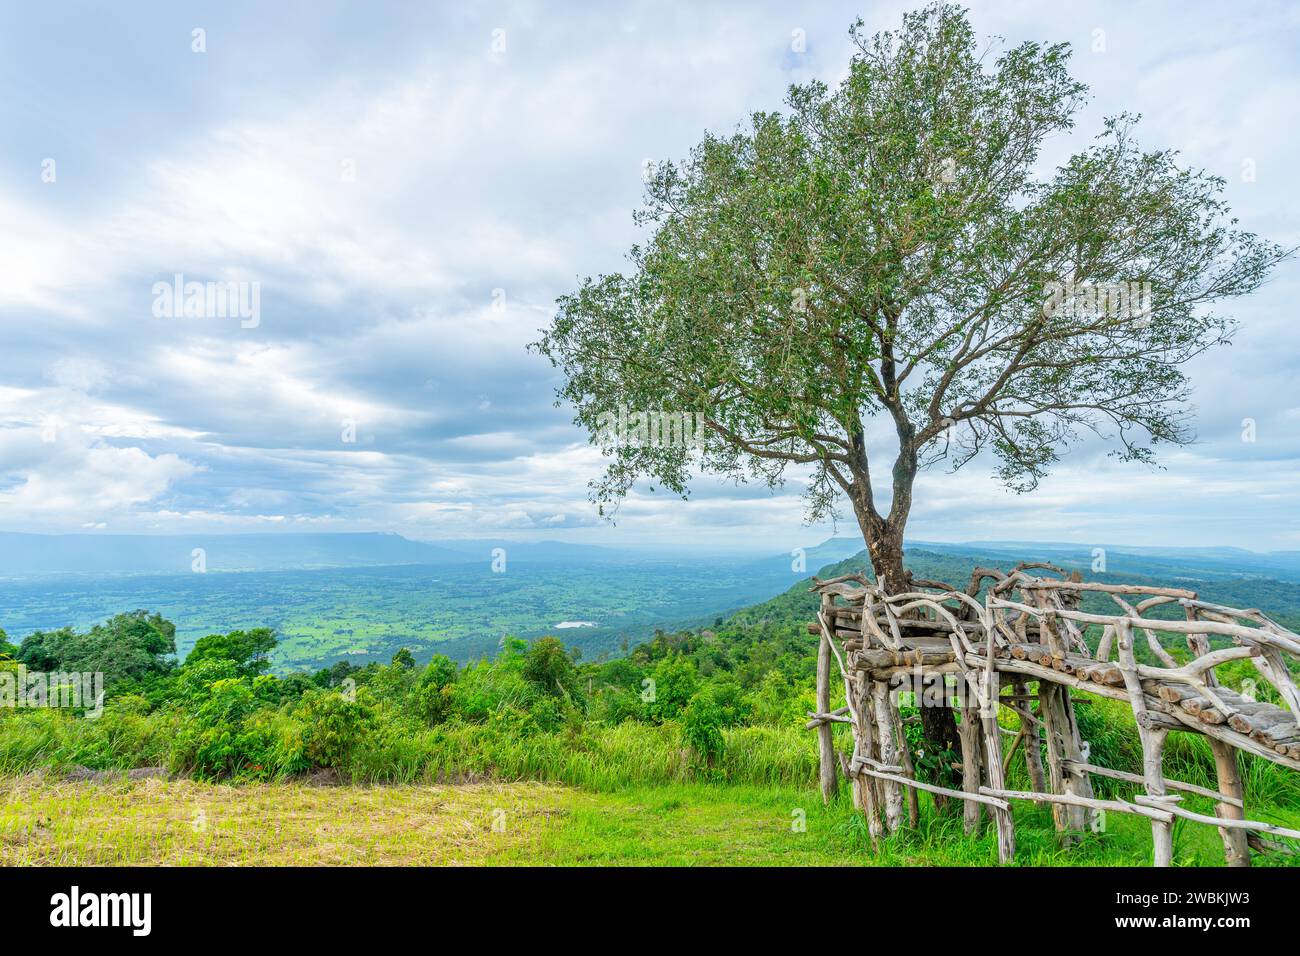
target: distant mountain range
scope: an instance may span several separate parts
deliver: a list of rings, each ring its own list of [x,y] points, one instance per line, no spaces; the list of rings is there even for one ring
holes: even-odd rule
[[[163,574],[191,572],[196,549],[202,549],[208,572],[301,570],[408,565],[464,565],[490,562],[496,548],[504,548],[508,562],[559,564],[725,564],[733,568],[749,568],[758,576],[805,575],[860,554],[862,565],[867,563],[860,538],[836,536],[799,552],[746,558],[717,559],[685,542],[680,552],[619,549],[557,541],[520,542],[501,539],[454,539],[418,542],[392,532],[157,535],[75,534],[53,535],[0,532],[0,577],[9,579],[61,575]],[[1300,551],[1257,553],[1230,547],[1190,548],[1114,545],[1105,547],[1108,574],[1136,573],[1174,578],[1186,575],[1207,578],[1253,576],[1300,582]],[[908,552],[930,551],[984,558],[1009,567],[1022,560],[1045,561],[1088,569],[1094,560],[1094,546],[1074,543],[1000,541],[953,543],[908,541]]]
[[[1300,551],[1254,552],[1236,547],[1175,547],[1036,542],[993,541],[956,544],[910,542],[909,547],[939,550],[952,555],[1006,555],[1009,560],[1037,560],[1080,567],[1087,573],[1093,564],[1095,548],[1104,551],[1106,574],[1112,577],[1126,573],[1137,573],[1159,578],[1189,576],[1204,580],[1247,577],[1266,577],[1289,581],[1300,581]]]
[[[514,542],[486,539],[427,542],[410,540],[396,533],[305,533],[204,535],[115,535],[93,534],[48,535],[0,532],[0,577],[21,577],[67,574],[145,574],[190,573],[197,549],[201,549],[208,571],[271,571],[423,564],[464,564],[491,561],[495,547],[505,548],[508,561],[555,562],[629,559],[626,553],[600,547],[553,542]]]

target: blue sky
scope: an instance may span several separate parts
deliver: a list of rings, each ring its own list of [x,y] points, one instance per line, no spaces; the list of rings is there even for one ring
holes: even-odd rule
[[[798,477],[779,492],[700,479],[689,502],[639,491],[622,507],[616,528],[599,519],[585,489],[601,459],[553,402],[554,371],[525,348],[578,277],[622,267],[646,160],[682,157],[705,130],[728,131],[753,110],[778,108],[789,83],[842,76],[850,51],[846,28],[860,15],[872,30],[894,26],[908,4],[681,3],[441,4],[8,4],[0,13],[0,343],[0,529],[57,532],[394,530],[413,537],[547,537],[611,544],[795,547],[828,535],[831,525],[805,527]],[[1294,305],[1300,277],[1293,260],[1259,294],[1230,308],[1244,325],[1235,343],[1193,366],[1198,443],[1162,456],[1163,471],[1108,461],[1103,445],[1078,446],[1032,496],[1002,492],[981,460],[954,475],[937,469],[920,478],[910,536],[928,540],[1016,539],[1300,549],[1300,338]],[[1108,113],[1142,112],[1141,143],[1181,150],[1184,163],[1221,174],[1241,225],[1291,247],[1300,243],[1295,159],[1300,138],[1300,7],[1279,4],[975,3],[971,7],[979,34],[1073,43],[1073,70],[1093,91],[1073,135],[1048,144],[1047,164],[1086,144]],[[151,313],[154,283],[179,273],[192,280],[258,282],[261,320],[252,329],[231,318],[160,318]],[[1253,419],[1255,441],[1243,441],[1243,419]]]

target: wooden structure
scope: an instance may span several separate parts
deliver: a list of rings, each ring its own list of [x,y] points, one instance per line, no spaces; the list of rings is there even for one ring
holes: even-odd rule
[[[817,709],[806,726],[820,737],[820,780],[824,798],[830,800],[843,776],[850,784],[855,805],[865,813],[873,841],[918,818],[917,790],[963,801],[966,832],[976,831],[986,811],[996,828],[1000,861],[1014,859],[1015,839],[1011,800],[1050,803],[1061,839],[1071,841],[1112,812],[1138,814],[1151,820],[1155,865],[1171,865],[1173,821],[1179,817],[1219,828],[1228,865],[1249,866],[1250,849],[1287,849],[1268,837],[1300,838],[1300,832],[1245,818],[1238,750],[1300,771],[1300,697],[1288,663],[1300,658],[1300,637],[1256,611],[1209,604],[1185,589],[1085,582],[1049,565],[1025,564],[1009,572],[978,568],[964,591],[939,582],[913,580],[913,592],[889,595],[860,574],[814,582],[821,599],[817,622],[808,629],[821,636],[817,683]],[[953,706],[957,709],[962,790],[918,779],[900,715],[899,693],[912,693],[918,706]],[[1144,760],[1141,775],[1090,763],[1088,743],[1080,733],[1072,689],[1128,703],[1134,714]],[[1165,778],[1161,758],[1171,732],[1202,733],[1209,741],[1217,769],[1217,790]],[[1216,667],[1248,658],[1259,675],[1262,702],[1219,685]],[[1140,784],[1145,792],[1128,800],[1099,799],[1091,784],[1096,776]],[[1004,777],[1018,751],[1031,789],[1009,790]],[[1213,798],[1216,816],[1202,815],[1179,805],[1185,793]],[[851,724],[852,753],[836,752],[832,732],[833,723]],[[1157,634],[1186,640],[1181,663]],[[1018,717],[1019,730],[999,724],[1004,710]],[[1104,613],[1082,609],[1102,600]],[[831,709],[842,689],[844,705]]]

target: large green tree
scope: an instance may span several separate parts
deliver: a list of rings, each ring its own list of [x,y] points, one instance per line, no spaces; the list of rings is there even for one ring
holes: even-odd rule
[[[269,655],[279,643],[273,628],[254,628],[247,631],[236,631],[226,634],[212,634],[199,639],[186,657],[184,667],[191,668],[204,661],[215,660],[232,661],[236,666],[238,675],[251,677],[264,673],[270,666]]]
[[[68,671],[103,674],[106,686],[111,691],[125,683],[146,680],[167,674],[174,667],[175,641],[175,626],[158,614],[139,610],[117,615],[83,633],[67,627],[51,632],[35,632],[22,640],[17,659],[34,671]]]
[[[1221,178],[1180,167],[1173,152],[1140,150],[1128,115],[1108,120],[1096,140],[1049,174],[1035,171],[1043,141],[1071,129],[1087,89],[1068,74],[1069,46],[1023,43],[991,59],[960,8],[934,4],[904,17],[901,29],[866,38],[859,23],[851,32],[857,48],[845,79],[834,89],[818,82],[790,88],[787,113],[760,113],[732,136],[706,136],[687,159],[654,168],[638,219],[652,230],[647,242],[631,249],[629,273],[591,277],[560,301],[556,317],[537,345],[565,374],[560,394],[610,459],[592,491],[604,511],[644,479],[684,496],[698,471],[778,485],[792,464],[807,474],[810,519],[832,516],[844,500],[859,524],[878,578],[894,592],[908,588],[902,545],[918,469],[941,460],[957,468],[987,449],[1010,487],[1031,490],[1066,445],[1092,431],[1109,439],[1123,458],[1149,462],[1156,445],[1189,441],[1184,363],[1229,336],[1235,323],[1213,305],[1253,291],[1287,251],[1238,229],[1223,202]],[[704,426],[699,442],[639,441],[607,427],[619,410],[697,413]],[[884,462],[868,449],[868,424],[878,417],[888,437]]]

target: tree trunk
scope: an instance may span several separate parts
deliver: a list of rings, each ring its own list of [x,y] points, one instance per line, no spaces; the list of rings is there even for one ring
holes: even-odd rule
[[[858,514],[859,521],[868,549],[876,579],[888,594],[900,594],[909,591],[911,575],[904,566],[903,529],[901,523],[895,523],[874,514]],[[924,695],[918,694],[923,739],[922,748],[927,758],[941,759],[947,764],[947,755],[953,757],[960,752],[961,745],[955,716],[945,695],[939,706],[924,706]],[[936,806],[945,810],[947,798],[936,796]]]
[[[902,527],[893,525],[887,520],[872,516],[864,522],[860,522],[877,582],[890,594],[899,594],[910,590],[910,574],[905,570]]]

